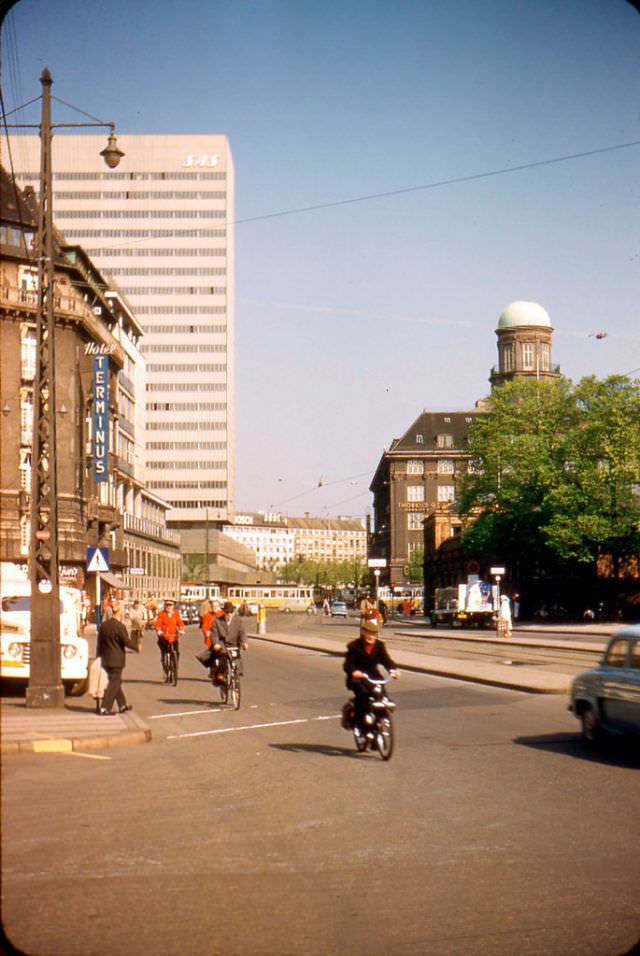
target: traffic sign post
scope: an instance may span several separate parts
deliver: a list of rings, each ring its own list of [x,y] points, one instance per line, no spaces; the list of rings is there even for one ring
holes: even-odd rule
[[[381,571],[382,568],[386,568],[388,562],[383,558],[369,558],[367,562],[369,569],[373,570],[375,577],[375,591],[376,607],[378,607],[379,601],[379,583]]]
[[[91,547],[87,547],[87,573],[96,573],[96,628],[99,629],[101,621],[101,583],[100,574],[109,571],[109,552],[107,548]]]

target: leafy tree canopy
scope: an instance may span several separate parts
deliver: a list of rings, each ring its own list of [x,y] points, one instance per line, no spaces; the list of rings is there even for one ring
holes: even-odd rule
[[[279,578],[283,583],[296,584],[303,584],[321,587],[338,587],[352,584],[359,587],[368,575],[367,564],[359,559],[339,562],[317,561],[298,559],[288,563],[277,572]]]
[[[542,561],[560,563],[568,561],[590,562],[604,552],[618,557],[640,552],[640,383],[621,376],[612,376],[601,381],[589,376],[576,385],[563,378],[547,382],[518,378],[495,388],[487,402],[489,413],[476,419],[468,432],[467,448],[471,455],[469,471],[459,482],[460,513],[467,518],[465,537],[470,552],[493,554],[529,567]]]

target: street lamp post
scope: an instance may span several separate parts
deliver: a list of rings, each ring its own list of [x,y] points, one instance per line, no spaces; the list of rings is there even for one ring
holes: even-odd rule
[[[26,706],[35,708],[64,706],[64,689],[61,682],[60,641],[58,517],[56,443],[54,253],[52,202],[52,129],[60,127],[98,126],[111,128],[108,144],[101,154],[110,168],[115,168],[124,154],[117,148],[113,123],[51,124],[51,73],[45,68],[40,79],[42,86],[42,102],[40,130],[41,149],[39,220],[36,246],[38,266],[38,305],[36,319],[36,370],[34,382],[32,464],[29,561],[31,589],[31,651],[29,684],[26,695]],[[31,124],[7,124],[14,128],[39,128]]]

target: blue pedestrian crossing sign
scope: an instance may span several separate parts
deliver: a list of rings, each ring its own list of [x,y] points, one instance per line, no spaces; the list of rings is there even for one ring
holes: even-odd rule
[[[109,548],[87,547],[87,572],[92,572],[101,573],[109,571]]]

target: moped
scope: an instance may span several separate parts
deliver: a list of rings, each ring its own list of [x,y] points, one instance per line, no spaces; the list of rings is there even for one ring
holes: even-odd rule
[[[364,725],[362,729],[358,728],[353,721],[353,713],[351,716],[352,726],[356,747],[359,752],[363,752],[368,749],[377,751],[382,760],[388,760],[392,755],[394,744],[394,739],[392,715],[396,705],[386,694],[385,687],[388,682],[389,678],[374,679],[364,675],[361,679],[368,692],[368,707],[363,719]]]

